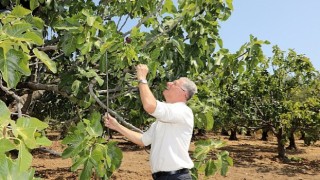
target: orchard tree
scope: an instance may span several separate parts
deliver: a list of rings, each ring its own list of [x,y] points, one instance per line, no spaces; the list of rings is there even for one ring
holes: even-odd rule
[[[295,136],[296,132],[300,132],[301,136],[301,139],[303,139],[305,144],[308,145],[315,142],[320,138],[319,134],[320,134],[319,128],[320,124],[319,120],[320,116],[320,106],[319,101],[320,93],[320,89],[319,72],[311,79],[305,81],[301,87],[296,88],[291,91],[291,97],[287,104],[290,111],[287,113],[282,115],[283,118],[292,119],[293,122],[290,129],[289,140],[290,143],[288,147],[290,149],[297,149],[295,142]]]
[[[273,51],[274,55],[269,59],[272,66],[272,72],[268,72],[264,68],[265,74],[262,79],[261,76],[254,76],[255,80],[252,81],[256,94],[252,100],[256,108],[256,116],[260,121],[261,126],[265,129],[272,131],[277,138],[278,150],[278,154],[281,159],[286,158],[285,150],[285,146],[287,139],[293,131],[297,121],[312,121],[313,117],[319,116],[319,112],[313,111],[315,113],[308,113],[311,109],[304,105],[303,106],[304,108],[295,102],[291,100],[291,94],[295,89],[304,87],[304,85],[309,83],[316,73],[315,69],[309,59],[303,55],[298,55],[295,51],[291,50],[286,54],[278,46],[274,46]],[[312,106],[317,106],[315,101]],[[301,110],[297,112],[297,108]]]
[[[266,59],[262,51],[262,46],[270,43],[266,41],[259,40],[251,35],[249,42],[242,45],[236,53],[232,54],[225,50],[221,50],[226,53],[219,55],[223,58],[219,62],[221,70],[214,78],[220,79],[218,86],[214,87],[219,92],[220,104],[216,107],[220,110],[217,118],[220,122],[218,123],[224,128],[231,131],[230,140],[237,140],[236,135],[240,128],[246,127],[248,129],[250,125],[256,124],[253,118],[255,114],[251,99],[256,93],[252,87],[252,80],[253,76],[257,76],[261,70],[261,66],[266,64]]]
[[[142,63],[147,64],[150,70],[148,80],[151,88],[158,99],[162,99],[161,92],[165,87],[165,82],[170,81],[183,75],[196,80],[200,73],[210,74],[213,66],[222,56],[213,56],[217,46],[222,47],[222,41],[218,33],[220,21],[227,20],[231,13],[232,8],[232,0],[215,0],[211,1],[197,0],[181,0],[177,1],[167,0],[149,1],[145,0],[139,1],[130,0],[115,1],[103,0],[96,2],[89,0],[33,0],[29,1],[21,0],[13,1],[1,0],[0,41],[0,51],[1,93],[7,95],[3,99],[9,106],[14,98],[16,104],[17,116],[21,117],[33,110],[30,106],[34,100],[34,93],[52,93],[47,101],[53,104],[63,100],[72,103],[67,106],[75,111],[72,115],[78,119],[76,127],[72,128],[63,143],[70,145],[62,154],[64,158],[72,157],[74,161],[72,169],[76,170],[80,165],[85,165],[79,178],[88,179],[94,170],[96,176],[105,178],[111,176],[112,172],[118,167],[121,159],[121,153],[114,144],[102,138],[103,132],[100,120],[101,113],[107,111],[123,122],[126,118],[135,120],[130,123],[143,127],[148,124],[147,114],[142,111],[137,91],[137,84],[134,72],[135,65]],[[213,123],[209,112],[214,112],[210,107],[206,116],[196,115],[198,120],[205,121],[207,128],[211,128]],[[192,103],[197,103],[209,97],[203,95]],[[191,104],[194,107],[206,108],[206,104]],[[208,163],[203,166],[211,167],[213,163]],[[64,110],[71,111],[64,106],[59,107]],[[216,168],[221,161],[215,161]],[[125,123],[138,131],[139,129]]]

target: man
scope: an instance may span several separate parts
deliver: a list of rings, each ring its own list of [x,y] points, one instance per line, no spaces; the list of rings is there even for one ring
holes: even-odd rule
[[[164,179],[169,180],[176,180],[174,179],[187,180],[192,179],[189,171],[194,165],[188,153],[191,140],[194,123],[194,118],[192,110],[185,104],[193,95],[197,90],[196,84],[187,78],[183,77],[171,82],[167,82],[167,87],[163,92],[164,97],[166,102],[161,102],[156,100],[147,83],[146,79],[148,72],[148,66],[141,64],[136,67],[137,77],[139,84],[140,97],[145,111],[156,118],[156,120],[146,132],[142,134],[128,129],[117,122],[116,119],[108,115],[104,116],[104,120],[105,126],[117,131],[126,137],[131,141],[141,146],[147,146],[151,144],[150,162],[153,179],[160,180]]]

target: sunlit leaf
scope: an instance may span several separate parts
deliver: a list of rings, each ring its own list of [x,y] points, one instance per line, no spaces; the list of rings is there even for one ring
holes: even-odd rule
[[[56,63],[49,58],[47,54],[42,51],[39,51],[39,50],[35,48],[34,50],[33,48],[33,52],[36,56],[38,58],[54,73],[56,73],[57,72]]]
[[[2,154],[11,150],[16,149],[16,147],[10,140],[6,139],[0,139],[0,145],[1,143],[0,150],[0,154]]]
[[[30,167],[32,163],[32,156],[28,149],[27,149],[23,143],[19,143],[21,144],[18,147],[19,153],[18,157],[17,161],[18,159],[19,169],[21,171],[27,171]]]
[[[16,49],[10,49],[5,55],[2,48],[0,48],[0,70],[2,74],[4,80],[9,88],[15,87],[19,81],[22,74],[28,76],[32,73],[31,72],[28,65],[28,61],[30,57],[20,51],[14,50]]]
[[[0,100],[0,125],[5,121],[11,119],[10,116],[11,114],[9,110],[4,102]]]
[[[26,9],[20,5],[17,6],[16,5],[11,14],[12,15],[19,17],[23,17],[24,16],[32,13],[32,11],[31,11],[27,9]]]

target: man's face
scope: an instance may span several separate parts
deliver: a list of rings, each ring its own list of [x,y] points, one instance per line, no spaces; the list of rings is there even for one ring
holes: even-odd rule
[[[179,79],[172,82],[167,82],[167,86],[165,90],[164,89],[163,94],[167,102],[176,102],[176,100],[180,100],[186,98],[186,90],[182,88],[183,80]]]

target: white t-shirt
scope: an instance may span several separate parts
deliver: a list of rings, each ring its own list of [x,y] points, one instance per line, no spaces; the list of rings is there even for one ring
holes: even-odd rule
[[[150,160],[152,173],[163,171],[172,171],[180,169],[185,168],[191,169],[194,165],[188,153],[192,135],[194,123],[194,118],[192,110],[183,102],[175,103],[171,104],[157,101],[157,105],[155,111],[150,115],[155,116],[156,120],[147,131],[143,134],[142,139],[145,146],[151,145]]]

